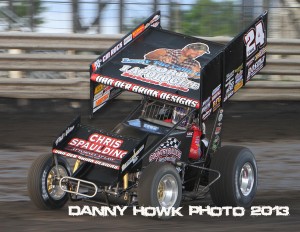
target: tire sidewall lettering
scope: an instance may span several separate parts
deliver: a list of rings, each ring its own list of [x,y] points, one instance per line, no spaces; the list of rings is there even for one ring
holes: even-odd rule
[[[48,200],[49,200],[49,195],[47,189],[47,178],[49,169],[46,167],[43,172],[42,174],[41,183],[41,190],[42,196],[45,201]]]

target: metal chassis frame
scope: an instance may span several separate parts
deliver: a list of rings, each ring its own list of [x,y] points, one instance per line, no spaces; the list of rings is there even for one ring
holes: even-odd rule
[[[73,191],[67,190],[68,193],[77,195],[85,197],[93,197],[88,195],[79,193],[79,188],[80,182],[82,182],[93,186],[96,190],[93,196],[95,196],[97,192],[101,192],[105,194],[106,198],[106,204],[111,205],[108,199],[107,194],[111,194],[115,196],[120,196],[125,193],[130,189],[137,185],[135,184],[125,189],[123,189],[117,192],[113,192],[108,189],[103,190],[99,191],[98,187],[93,183],[88,181],[82,180],[76,178],[68,177],[65,179],[71,179],[75,181],[78,181],[77,186],[77,190]],[[221,174],[219,171],[215,170],[205,167],[196,165],[192,163],[192,164],[184,162],[177,162],[173,165],[180,167],[183,167],[183,170],[187,166],[197,168],[201,170],[197,176],[197,182],[196,186],[198,190],[200,177],[203,171],[207,171],[216,173],[217,177],[210,183],[201,190],[196,198],[201,196],[205,196],[209,191],[209,187],[213,184],[220,178]],[[219,126],[221,129],[223,115],[220,120],[220,115],[224,113],[222,108],[219,108],[216,117],[208,147],[204,156],[203,165],[206,161],[211,147],[216,137],[216,128]],[[160,144],[187,118],[197,111],[196,109],[192,109],[192,110],[180,120],[172,127],[169,130],[161,139],[155,142],[156,144]],[[126,121],[133,115],[144,105],[148,98],[145,97],[140,103],[122,122]],[[152,153],[156,147],[153,147],[146,151],[140,159],[141,162],[144,158]],[[54,154],[54,163],[56,167],[58,174],[58,162],[56,154]],[[64,178],[59,177],[60,181],[59,182],[60,188],[62,182]],[[184,170],[181,179],[183,183],[184,177],[185,171]],[[133,168],[140,162],[136,162],[132,168]],[[218,145],[218,149],[221,145],[221,141]],[[118,183],[113,183],[112,186]],[[221,134],[221,130],[218,134]],[[83,198],[78,200],[84,200]]]

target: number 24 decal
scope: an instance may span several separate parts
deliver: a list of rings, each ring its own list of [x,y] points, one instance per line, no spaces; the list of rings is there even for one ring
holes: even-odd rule
[[[255,25],[255,29],[253,28],[252,28],[246,33],[244,37],[244,41],[246,46],[246,54],[247,58],[251,55],[256,51],[258,46],[260,47],[264,45],[266,41],[266,37],[264,29],[263,23],[264,22],[260,21]]]

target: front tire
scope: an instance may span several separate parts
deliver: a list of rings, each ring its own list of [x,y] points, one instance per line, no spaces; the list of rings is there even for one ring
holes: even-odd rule
[[[32,201],[38,208],[43,209],[58,209],[63,207],[68,200],[68,194],[61,189],[59,185],[59,176],[70,176],[71,174],[70,168],[66,160],[62,156],[57,156],[59,174],[57,171],[56,166],[54,162],[52,154],[47,154],[38,157],[33,163],[30,168],[28,174],[27,185],[29,196]]]
[[[253,154],[248,148],[236,146],[224,146],[217,151],[212,158],[210,168],[219,171],[221,175],[220,179],[210,187],[210,191],[211,197],[214,203],[218,206],[238,206],[246,208],[250,207],[254,199],[256,193],[257,187],[257,167],[255,159]],[[211,172],[210,175],[210,183],[215,178],[215,174]]]
[[[174,166],[168,163],[158,162],[153,162],[148,165],[143,171],[138,185],[138,197],[139,205],[147,207],[172,208],[170,207],[176,208],[180,206],[182,195],[182,186],[181,179],[177,171]],[[169,215],[165,215],[157,218],[162,219],[166,219],[170,217]]]

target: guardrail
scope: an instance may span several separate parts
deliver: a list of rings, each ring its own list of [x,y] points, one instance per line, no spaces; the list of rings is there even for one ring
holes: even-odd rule
[[[121,38],[122,35],[91,35],[69,34],[62,34],[58,35],[50,34],[22,33],[0,33],[0,49],[10,50],[11,49],[19,49],[21,54],[14,54],[4,53],[0,54],[0,70],[21,71],[61,71],[84,72],[88,72],[90,62],[96,58],[99,54],[108,48]],[[267,66],[260,73],[267,75],[300,75],[300,39],[269,39]],[[67,54],[57,53],[33,54],[28,52],[37,50],[60,51],[65,51]],[[214,37],[210,38],[204,38],[216,42],[227,43],[232,38],[224,37]],[[95,52],[95,55],[84,55],[81,53]]]
[[[120,39],[123,35],[103,35],[57,34],[16,33],[0,33],[0,71],[54,71],[61,72],[82,73],[86,72],[87,79],[70,78],[66,80],[62,79],[42,80],[23,78],[14,80],[10,78],[4,78],[0,79],[0,97],[37,98],[51,98],[88,99],[88,78],[89,64],[100,54]],[[269,77],[273,75],[293,76],[300,84],[300,39],[268,39],[269,44],[268,49],[267,66],[259,73]],[[205,39],[222,43],[228,43],[232,38],[224,37],[211,37]],[[74,88],[78,88],[76,94],[74,96]],[[284,89],[291,89],[294,85]],[[43,51],[43,53],[37,53],[37,51]],[[300,91],[297,86],[296,91]],[[63,92],[58,90],[63,88]],[[260,82],[260,86],[264,82]],[[262,88],[257,86],[255,88]]]

